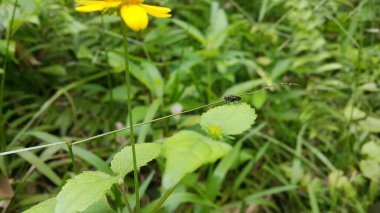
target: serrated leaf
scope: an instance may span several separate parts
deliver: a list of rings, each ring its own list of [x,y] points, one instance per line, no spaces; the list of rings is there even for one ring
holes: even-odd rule
[[[371,159],[375,160],[380,163],[380,144],[373,141],[369,142],[362,146],[361,153]]]
[[[111,162],[111,169],[118,175],[124,179],[125,175],[132,171],[133,171],[133,165],[132,150],[131,146],[127,146],[117,153],[114,158]],[[145,143],[141,144],[136,144],[136,147],[135,145],[137,160],[136,158],[137,163],[137,167],[141,167],[144,166],[149,162],[159,156],[162,150],[162,143]]]
[[[55,197],[44,201],[38,204],[23,212],[24,213],[35,213],[50,212],[54,212],[55,210],[56,204],[57,202],[56,197]]]
[[[213,162],[225,155],[231,150],[231,146],[227,144],[215,141],[212,140],[198,133],[190,131],[181,131],[168,139],[164,144],[164,154],[167,159],[163,179],[163,187],[168,189],[176,185],[185,175],[195,171],[199,167],[203,164]]]
[[[110,188],[114,184],[118,181],[118,177],[114,177],[107,174],[100,172],[88,171],[80,174],[71,179],[65,184],[60,192],[57,197],[57,204],[55,210],[56,213],[72,213],[81,212],[85,210],[93,204],[101,199]]]
[[[201,116],[200,124],[205,131],[208,132],[211,137],[216,138],[221,138],[217,135],[217,129],[220,128],[222,135],[235,135],[240,134],[249,129],[253,125],[255,120],[257,116],[254,109],[249,105],[245,103],[238,104],[228,104],[216,107],[209,110]]]

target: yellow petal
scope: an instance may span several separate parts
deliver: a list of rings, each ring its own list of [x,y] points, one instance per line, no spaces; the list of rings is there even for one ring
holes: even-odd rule
[[[139,5],[142,7],[143,7],[148,14],[159,18],[166,18],[171,17],[171,13],[170,15],[171,10],[170,8],[155,6],[148,5],[144,4]]]
[[[138,31],[143,30],[147,27],[148,23],[148,16],[145,10],[141,6],[132,4],[130,5],[124,5],[121,9],[121,16],[124,21],[127,25],[130,28],[135,31]]]
[[[76,11],[81,12],[88,12],[101,11],[108,8],[118,7],[121,3],[122,2],[114,2],[96,1],[89,1],[87,2],[77,2],[83,4],[84,4],[84,6],[80,6],[75,8]]]
[[[99,4],[106,2],[104,1],[88,1],[76,0],[76,4],[77,3],[84,5],[88,5]]]

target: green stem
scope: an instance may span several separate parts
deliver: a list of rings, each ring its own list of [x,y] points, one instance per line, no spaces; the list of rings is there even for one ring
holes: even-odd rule
[[[139,181],[137,164],[136,159],[135,141],[135,137],[133,125],[132,107],[131,96],[131,91],[130,76],[129,63],[128,59],[129,59],[128,41],[126,29],[126,26],[123,20],[121,18],[121,25],[123,37],[124,55],[125,53],[124,61],[125,59],[125,73],[127,92],[128,115],[129,119],[130,131],[130,136],[132,152],[133,163],[134,171],[134,185],[136,201],[136,213],[139,213],[140,211]]]
[[[177,185],[173,187],[165,192],[164,196],[162,197],[161,198],[158,202],[154,207],[152,211],[152,213],[158,212],[158,211],[167,199],[174,191],[175,190]]]
[[[11,36],[12,36],[13,26],[18,0],[15,0],[13,5],[13,9],[11,19],[9,24],[8,33],[6,40],[5,59],[4,58],[3,68],[3,72],[1,73],[0,94],[0,151],[2,152],[6,150],[5,127],[5,117],[3,112],[4,98],[4,91],[5,85],[6,73],[9,56],[9,51]],[[3,157],[2,161],[4,169],[5,175],[7,175],[7,170],[6,161]]]
[[[75,160],[74,157],[72,146],[72,143],[71,142],[67,142],[66,144],[68,148],[72,163],[73,168],[75,173],[78,174],[78,168]]]

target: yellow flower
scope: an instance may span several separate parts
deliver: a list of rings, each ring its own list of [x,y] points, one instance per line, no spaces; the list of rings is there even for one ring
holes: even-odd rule
[[[217,140],[222,138],[223,137],[222,132],[222,130],[220,126],[213,125],[209,127],[208,130],[208,135],[214,139],[218,139]]]
[[[154,6],[143,4],[144,0],[114,0],[92,1],[88,1],[76,0],[77,3],[81,4],[81,6],[76,7],[76,11],[81,12],[88,12],[101,11],[106,10],[112,8],[120,8],[120,14],[122,18],[129,28],[130,27],[132,30],[137,31],[144,30],[148,25],[148,14],[155,17],[162,18],[166,18],[171,17],[171,10],[170,8]]]

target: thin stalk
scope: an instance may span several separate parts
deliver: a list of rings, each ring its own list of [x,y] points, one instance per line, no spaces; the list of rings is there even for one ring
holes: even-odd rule
[[[118,186],[118,188],[121,192],[122,193],[126,203],[127,208],[129,213],[133,213],[133,211],[127,197],[126,188],[125,190],[124,182],[121,184],[117,184]]]
[[[158,212],[158,211],[167,199],[173,192],[176,188],[177,185],[173,187],[165,192],[164,196],[162,197],[161,198],[158,202],[154,207],[152,211],[152,213]]]
[[[3,69],[2,67],[3,72],[1,73],[0,94],[0,151],[2,152],[6,150],[5,127],[5,117],[3,112],[4,98],[4,92],[7,66],[9,57],[9,51],[11,36],[12,36],[13,26],[15,15],[18,0],[15,0],[13,5],[13,9],[10,22],[9,24],[8,33],[6,40],[5,59],[4,57]],[[4,157],[2,160],[4,164],[5,173],[7,176],[6,162]]]
[[[121,18],[121,25],[123,37],[124,55],[126,56],[124,57],[125,63],[125,73],[127,92],[128,115],[129,119],[130,127],[130,136],[132,152],[133,163],[134,171],[134,185],[136,201],[136,212],[139,213],[140,211],[139,189],[139,181],[137,164],[136,159],[135,141],[135,137],[133,125],[132,105],[131,98],[131,89],[130,78],[129,61],[128,39],[126,30],[126,26],[123,20]]]
[[[78,168],[75,160],[74,157],[72,146],[72,143],[71,142],[67,142],[66,144],[68,148],[72,163],[73,169],[76,174],[78,174]]]

